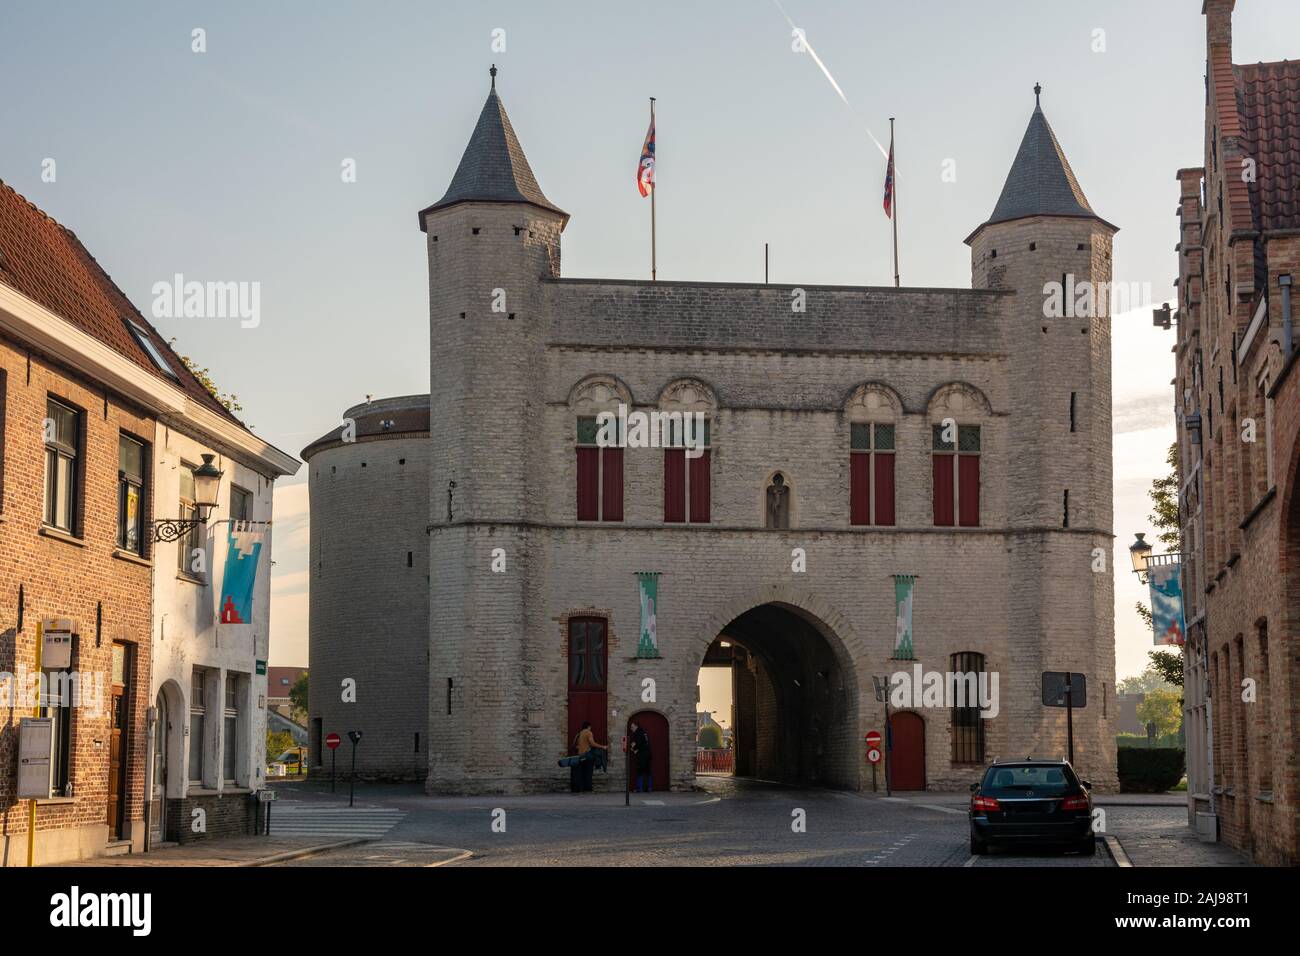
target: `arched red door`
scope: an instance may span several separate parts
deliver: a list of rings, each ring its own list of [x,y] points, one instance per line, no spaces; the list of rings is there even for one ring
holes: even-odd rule
[[[629,717],[627,732],[630,746],[631,736],[631,723],[635,722],[646,731],[651,743],[651,768],[653,780],[653,791],[666,791],[670,789],[669,768],[669,729],[667,720],[662,714],[652,711],[641,711]],[[634,790],[636,786],[636,762],[634,756],[629,761],[629,786]]]
[[[892,789],[896,791],[917,791],[925,789],[925,739],[923,719],[915,712],[903,711],[891,715],[890,720],[892,747],[889,757],[892,763]]]

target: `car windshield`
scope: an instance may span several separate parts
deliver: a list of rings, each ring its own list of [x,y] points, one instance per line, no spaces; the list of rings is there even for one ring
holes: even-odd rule
[[[981,786],[981,793],[986,795],[1012,797],[1019,796],[1050,797],[1061,796],[1077,790],[1077,782],[1070,768],[1064,765],[1039,765],[1002,765],[990,768]]]

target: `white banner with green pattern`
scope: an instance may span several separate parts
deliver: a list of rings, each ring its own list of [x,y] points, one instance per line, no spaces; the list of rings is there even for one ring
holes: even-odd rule
[[[896,640],[893,658],[903,660],[914,660],[913,645],[913,603],[915,575],[894,575],[896,606]]]
[[[636,654],[637,658],[656,658],[660,656],[657,641],[657,596],[658,572],[637,572],[640,610],[640,631]]]

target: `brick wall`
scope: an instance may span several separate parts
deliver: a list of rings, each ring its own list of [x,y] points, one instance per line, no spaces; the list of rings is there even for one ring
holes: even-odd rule
[[[154,421],[90,381],[0,337],[0,367],[5,379],[3,502],[0,506],[0,673],[34,668],[36,626],[41,617],[66,616],[77,624],[76,668],[103,676],[106,702],[98,715],[84,706],[73,715],[72,800],[40,804],[37,814],[38,863],[89,856],[101,851],[108,838],[107,813],[109,732],[108,687],[115,639],[133,645],[135,662],[128,695],[129,746],[126,754],[125,837],[139,849],[143,844],[146,725],[151,648],[149,563],[116,554],[119,434],[124,431],[148,442],[155,433]],[[56,397],[82,410],[81,494],[76,536],[42,534],[44,494],[44,421],[47,396]],[[4,864],[25,864],[28,802],[14,799],[19,710],[5,710],[0,728],[0,859]],[[19,586],[24,594],[24,628],[16,631]],[[146,521],[152,505],[146,492]]]

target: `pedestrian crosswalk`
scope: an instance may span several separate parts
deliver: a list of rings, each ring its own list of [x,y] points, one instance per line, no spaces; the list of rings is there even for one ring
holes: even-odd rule
[[[351,838],[380,839],[406,816],[405,811],[389,808],[359,808],[320,806],[285,801],[275,803],[270,820],[270,833],[274,836],[327,837],[342,839]]]

